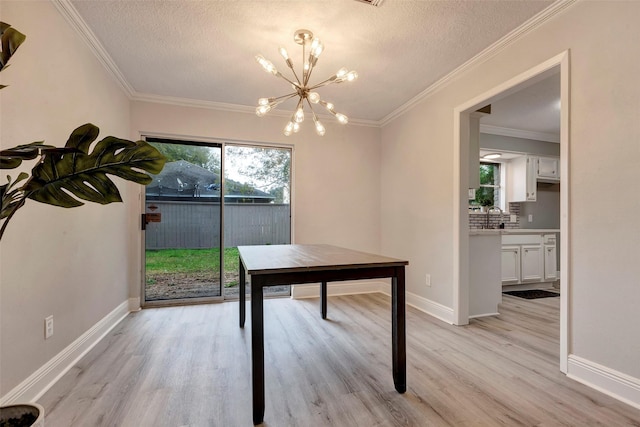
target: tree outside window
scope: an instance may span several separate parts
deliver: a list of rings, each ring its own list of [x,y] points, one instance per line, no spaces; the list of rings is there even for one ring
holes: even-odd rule
[[[471,205],[476,206],[499,206],[500,202],[500,163],[494,163],[480,162],[480,186],[475,193],[475,199],[471,201]]]

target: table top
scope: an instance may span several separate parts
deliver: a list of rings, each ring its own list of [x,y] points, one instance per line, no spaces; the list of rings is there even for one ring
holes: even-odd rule
[[[303,245],[295,244],[293,245],[272,245],[238,246],[239,253],[248,274],[271,274],[291,272],[332,270],[358,268],[383,267],[394,267],[408,265],[408,261],[357,251],[335,246],[320,244]]]

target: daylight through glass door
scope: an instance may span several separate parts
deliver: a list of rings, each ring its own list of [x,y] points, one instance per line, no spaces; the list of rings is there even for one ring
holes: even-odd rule
[[[225,144],[224,189],[224,244],[225,248],[224,283],[224,298],[238,298],[238,261],[237,246],[291,244],[291,166],[292,154],[291,149],[270,147]],[[264,294],[268,296],[290,295],[290,285],[264,287]],[[247,287],[247,293],[251,290]]]
[[[146,139],[168,158],[164,168],[145,189],[145,211],[143,219],[145,226],[145,261],[144,300],[145,304],[189,299],[195,301],[222,299],[221,206],[221,161],[222,145],[206,145],[153,138]]]

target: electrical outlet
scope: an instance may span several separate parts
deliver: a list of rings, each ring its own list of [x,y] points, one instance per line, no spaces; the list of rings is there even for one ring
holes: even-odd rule
[[[517,215],[515,214],[511,214],[510,217],[510,222],[512,223],[516,223],[517,221]]]
[[[431,287],[431,279],[430,274],[426,274],[426,279],[425,279],[426,281],[425,282],[427,287]]]
[[[528,217],[528,222],[533,222],[533,214],[529,214]]]
[[[45,318],[45,339],[49,338],[53,335],[54,329],[53,319],[53,315],[51,315]]]

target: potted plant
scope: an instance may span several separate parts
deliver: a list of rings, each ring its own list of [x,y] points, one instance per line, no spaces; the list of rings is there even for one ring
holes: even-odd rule
[[[0,407],[0,427],[25,427],[29,426],[34,427],[44,427],[44,408],[40,405],[36,403],[30,403],[28,404],[16,404]]]
[[[23,165],[24,161],[37,160],[30,173],[21,172],[14,178],[7,176],[7,182],[0,185],[0,241],[11,220],[28,199],[47,204],[66,208],[79,207],[87,201],[103,204],[122,201],[118,188],[108,175],[112,175],[134,182],[145,185],[153,180],[148,174],[158,174],[164,166],[165,158],[157,149],[144,141],[134,141],[108,136],[94,144],[99,134],[98,126],[88,123],[79,127],[72,132],[64,147],[47,145],[40,141],[0,150],[0,169],[15,169]],[[35,403],[0,407],[0,427],[44,426],[44,407]],[[0,54],[0,71],[8,66],[9,60],[27,37],[4,22],[0,22],[0,35],[2,50]]]

